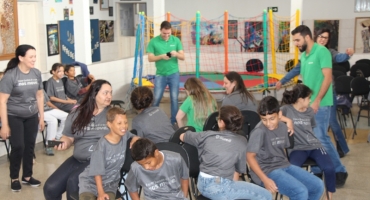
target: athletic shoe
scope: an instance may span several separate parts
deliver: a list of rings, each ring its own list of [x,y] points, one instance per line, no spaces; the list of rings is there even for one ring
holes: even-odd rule
[[[336,187],[340,187],[344,186],[345,183],[347,178],[348,178],[348,173],[346,172],[337,172],[336,175]]]
[[[26,178],[22,177],[22,182],[23,184],[27,184],[31,186],[36,187],[40,186],[41,182],[37,180],[32,177],[30,177],[30,179],[28,181],[24,179]]]
[[[14,192],[19,192],[21,189],[21,185],[19,181],[20,180],[15,180],[11,182],[11,190]]]
[[[52,148],[48,147],[45,149],[45,151],[46,155],[50,156],[54,156],[54,153]]]

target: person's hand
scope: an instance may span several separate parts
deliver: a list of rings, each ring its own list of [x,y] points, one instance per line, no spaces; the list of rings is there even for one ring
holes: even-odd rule
[[[3,140],[6,140],[10,135],[10,129],[8,125],[4,125],[3,123],[1,130],[0,131],[0,135]]]
[[[95,79],[95,78],[91,73],[90,75],[89,73],[88,78],[91,80]]]
[[[64,142],[58,145],[59,146],[54,146],[54,149],[57,150],[61,151],[62,150],[66,150],[67,148],[66,142],[62,141]]]
[[[280,90],[280,89],[282,85],[283,84],[279,81],[278,81],[275,86],[276,88],[276,90]]]
[[[172,51],[170,52],[171,56],[172,57],[177,57],[178,53],[176,51]]]
[[[294,128],[293,121],[290,119],[289,119],[286,124],[288,129],[289,134],[290,132],[289,136],[292,136],[294,132]]]
[[[139,138],[140,140],[140,137],[139,137],[136,136],[132,137],[132,139],[130,143],[130,150],[132,146]]]
[[[278,192],[278,189],[275,183],[272,179],[268,178],[264,179],[266,180],[262,180],[263,183],[265,188],[266,189],[271,192],[274,193]]]
[[[314,111],[315,115],[316,114],[318,110],[320,105],[320,101],[315,100],[311,105],[311,107]]]
[[[43,131],[45,127],[45,123],[44,120],[40,120],[39,123],[39,125],[40,129],[39,127],[40,131]]]
[[[105,193],[101,194],[98,194],[97,200],[109,200],[109,195]]]
[[[351,48],[347,48],[346,50],[346,54],[350,56],[352,56],[354,54],[354,50]]]
[[[77,102],[77,100],[72,99],[68,99],[69,104],[76,104]]]
[[[168,54],[162,54],[161,57],[163,60],[169,60],[171,58],[166,55]]]

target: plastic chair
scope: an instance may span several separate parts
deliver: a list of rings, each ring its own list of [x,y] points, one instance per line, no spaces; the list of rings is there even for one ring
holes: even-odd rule
[[[132,139],[131,137],[127,142],[125,156],[125,161],[120,171],[121,177],[118,187],[119,189],[122,185],[123,186],[125,187],[125,191],[121,194],[121,197],[124,197],[125,195],[125,199],[128,199],[128,194],[126,186],[124,185],[125,181],[125,178],[124,178],[128,173],[130,171],[131,165],[134,161],[132,158],[131,154],[130,143]]]
[[[361,59],[357,61],[356,60],[356,64],[360,63],[364,63],[369,65],[370,67],[370,59]]]
[[[360,70],[363,74],[364,77],[367,78],[370,76],[370,66],[368,64],[362,63],[358,63],[354,65],[353,65],[350,70],[350,76],[355,77],[359,76],[357,71]]]
[[[5,140],[4,140],[0,138],[0,142],[3,142],[6,149],[7,155],[8,160],[10,160],[10,155],[9,151],[10,145],[10,141],[8,145],[7,139]]]
[[[343,71],[333,70],[332,72],[334,80],[335,82],[335,79],[339,77],[340,76],[346,75]]]
[[[345,74],[347,71],[344,67],[336,63],[334,64],[333,65],[332,69],[334,70],[343,72]]]
[[[349,61],[345,61],[345,62],[338,63],[334,63],[338,66],[340,66],[344,68],[345,69],[345,73],[349,71],[350,71],[350,65]]]
[[[248,141],[250,133],[260,121],[260,117],[256,112],[248,110],[242,110],[241,113],[243,116],[243,123],[242,130],[243,134],[247,139]]]
[[[351,103],[352,101],[353,100],[349,97],[351,93],[351,81],[354,79],[352,78],[354,77],[342,75],[344,76],[340,76],[335,79],[335,90],[337,95],[342,95],[346,97]],[[346,121],[346,117],[348,114],[351,119],[353,127],[354,127],[355,122],[354,124],[353,116],[351,110],[351,108],[345,105],[343,105],[337,104],[337,113],[340,124],[344,132],[345,136],[347,135],[346,132],[345,126],[347,126]]]
[[[112,100],[111,103],[112,108],[113,107],[117,106],[121,108],[122,108],[122,105],[125,104],[124,101],[120,100]]]
[[[218,123],[216,119],[218,117],[219,113],[217,111],[213,113],[206,119],[206,120],[203,127],[203,131],[211,130],[215,131],[219,130]]]
[[[367,117],[365,116],[361,116],[361,111],[363,110],[367,110],[368,112],[368,117],[367,115],[368,121],[368,125],[370,126],[370,107],[369,101],[367,98],[370,91],[370,86],[369,81],[368,81],[363,77],[355,77],[351,82],[351,91],[352,89],[351,95],[352,99],[357,96],[361,96],[362,97],[360,102],[359,103],[359,110],[358,114],[357,119],[354,125],[354,132],[352,136],[352,140],[356,134],[356,128],[360,117]]]
[[[196,132],[195,128],[191,126],[185,126],[180,128],[170,137],[169,142],[170,142],[182,145],[183,143],[180,139],[180,135],[185,132],[188,131]]]

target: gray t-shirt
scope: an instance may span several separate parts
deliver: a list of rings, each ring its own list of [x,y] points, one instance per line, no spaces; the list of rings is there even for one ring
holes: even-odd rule
[[[154,143],[164,142],[168,142],[172,134],[175,132],[171,123],[169,119],[162,109],[158,107],[149,107],[144,110],[139,114],[132,120],[132,128],[137,130],[138,136],[141,137],[147,138]]]
[[[228,95],[226,95],[222,102],[222,106],[229,105],[231,105],[236,107],[240,110],[250,110],[256,112],[257,112],[257,103],[253,102],[251,99],[247,99],[244,95],[236,91]]]
[[[6,72],[1,80],[0,85],[0,92],[6,94],[10,95],[7,102],[7,115],[29,117],[38,113],[36,94],[38,90],[42,90],[43,87],[40,70],[33,68],[30,69],[29,73],[25,74],[19,70],[19,67],[14,67],[16,68],[11,69]]]
[[[44,111],[48,111],[54,109],[52,108],[47,105],[47,102],[51,101],[50,100],[47,94],[46,94],[45,90],[43,90],[44,96]]]
[[[310,107],[304,112],[300,112],[295,109],[292,105],[285,105],[281,107],[282,114],[286,117],[290,118],[293,122],[294,126],[294,146],[293,150],[311,150],[323,147],[320,142],[316,137],[314,133],[312,128],[316,125],[314,113],[313,109]]]
[[[224,131],[207,131],[198,133],[194,132],[187,131],[184,135],[184,142],[188,143],[196,147],[197,147],[199,156],[200,164],[200,171],[213,176],[218,176],[232,180],[235,171],[242,173],[246,173],[246,158],[247,142],[246,138],[238,134],[226,130]]]
[[[120,171],[124,163],[127,143],[127,140],[133,136],[133,134],[127,131],[126,133],[117,144],[111,144],[104,136],[99,140],[91,156],[90,164],[86,167],[84,171],[79,175],[79,194],[86,192],[92,193],[97,197],[97,189],[95,179],[95,175],[101,175],[103,188],[105,192],[111,192],[115,193],[117,190],[118,184],[120,180]]]
[[[78,160],[83,162],[89,160],[94,149],[95,144],[96,145],[100,138],[109,133],[109,128],[107,127],[106,114],[109,108],[107,106],[102,112],[95,116],[93,116],[89,124],[85,128],[85,133],[80,133],[72,134],[72,123],[76,118],[78,114],[76,111],[72,111],[68,116],[65,122],[65,126],[63,131],[63,135],[74,138],[74,149],[73,156]]]
[[[84,94],[78,94],[80,90],[84,87],[86,87],[86,85],[82,84],[86,81],[80,80],[82,79],[76,77],[74,80],[72,80],[68,78],[67,79],[65,87],[66,94],[69,98],[74,99],[75,99],[80,102],[84,96]]]
[[[67,97],[65,93],[63,82],[60,78],[60,80],[56,80],[52,77],[50,78],[49,78],[47,82],[46,91],[49,97],[54,97],[65,100],[67,99]],[[56,107],[60,108],[64,106],[65,104],[53,101],[52,102]]]
[[[256,125],[256,127],[251,133],[247,148],[247,152],[251,152],[256,153],[256,159],[262,171],[267,175],[273,170],[282,168],[286,167],[290,165],[285,153],[285,148],[289,147],[290,145],[287,126],[283,122],[279,122],[278,128],[274,130],[270,130],[261,122]],[[251,176],[254,182],[260,185],[261,181],[257,175],[251,169]]]
[[[125,184],[129,192],[137,192],[139,187],[142,186],[144,194],[146,200],[184,200],[188,199],[185,197],[181,188],[181,179],[189,179],[189,170],[185,162],[182,158],[180,154],[173,152],[164,150],[160,151],[164,157],[163,165],[158,169],[154,170],[148,170],[144,169],[141,165],[136,162],[132,162],[131,168],[126,179]]]

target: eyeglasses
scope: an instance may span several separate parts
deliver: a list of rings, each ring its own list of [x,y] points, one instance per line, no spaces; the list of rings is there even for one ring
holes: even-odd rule
[[[325,37],[321,35],[319,35],[319,38],[327,40],[329,39],[329,37]]]

